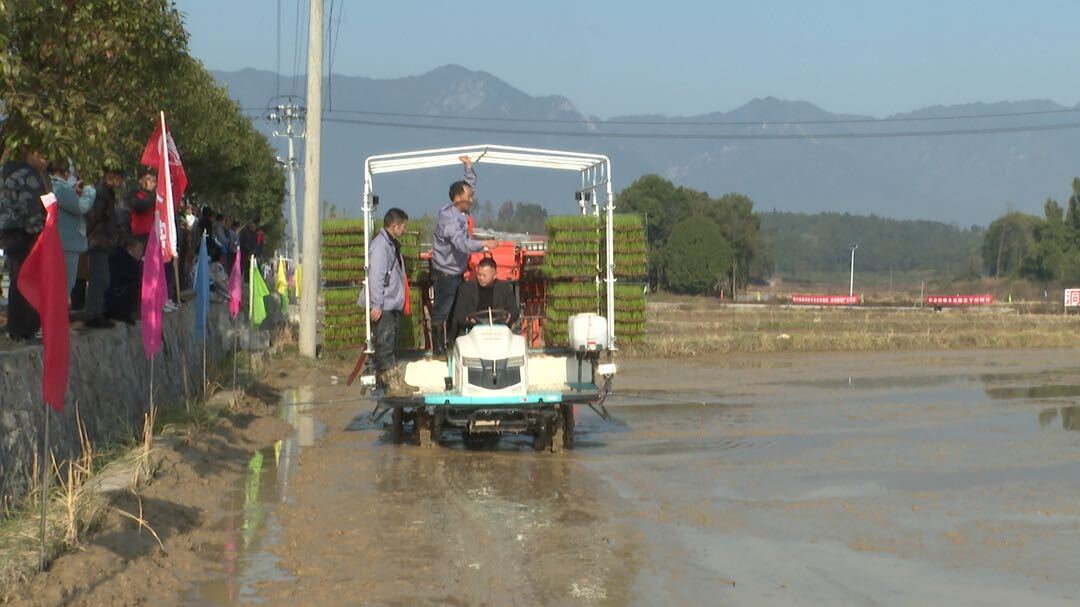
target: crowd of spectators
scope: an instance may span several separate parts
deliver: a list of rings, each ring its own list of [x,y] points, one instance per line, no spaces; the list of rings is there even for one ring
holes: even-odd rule
[[[71,317],[90,329],[110,328],[117,322],[133,324],[139,319],[142,261],[154,224],[157,180],[153,170],[142,171],[125,192],[126,173],[118,167],[105,167],[91,182],[83,180],[69,160],[48,160],[38,151],[15,153],[7,152],[0,163],[0,244],[9,277],[8,292],[0,294],[7,302],[6,334],[13,342],[36,342],[40,337],[40,322],[35,311],[18,292],[18,276],[22,265],[44,227],[45,211],[41,197],[52,191],[58,203],[57,225],[64,254],[64,269],[70,296]],[[182,292],[190,287],[200,238],[206,238],[211,265],[211,278],[218,282],[231,271],[236,255],[262,257],[265,235],[254,220],[245,224],[204,206],[197,217],[190,205],[178,200],[174,205],[177,233],[177,257],[166,264],[169,298],[164,311],[175,311]],[[246,282],[249,264],[240,263]]]

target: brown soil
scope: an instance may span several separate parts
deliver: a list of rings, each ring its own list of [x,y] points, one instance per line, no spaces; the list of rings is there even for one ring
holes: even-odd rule
[[[226,534],[217,524],[227,513],[226,495],[238,482],[252,453],[287,434],[291,427],[275,417],[278,388],[309,380],[310,368],[272,362],[267,380],[250,388],[247,396],[215,426],[205,431],[186,431],[155,444],[155,457],[159,464],[156,476],[136,494],[118,494],[108,497],[110,509],[101,527],[74,552],[60,557],[23,587],[0,591],[0,603],[14,605],[162,605],[175,603],[176,597],[194,581],[206,576],[208,555],[220,555]],[[119,514],[121,510],[144,519],[164,543],[164,552],[153,534],[128,517]]]

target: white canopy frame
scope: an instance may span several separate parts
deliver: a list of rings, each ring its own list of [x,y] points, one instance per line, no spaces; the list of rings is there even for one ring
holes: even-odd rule
[[[577,195],[582,214],[587,214],[591,202],[593,216],[599,219],[602,211],[605,218],[606,261],[602,279],[598,276],[597,281],[606,283],[606,304],[609,351],[617,350],[614,296],[615,292],[614,236],[613,221],[615,202],[612,186],[611,163],[608,156],[567,151],[486,144],[461,147],[430,149],[371,156],[365,160],[362,208],[364,219],[364,252],[365,266],[364,289],[366,333],[366,354],[373,354],[370,313],[371,309],[368,259],[374,207],[373,194],[374,175],[434,168],[460,164],[459,156],[469,156],[475,165],[482,163],[580,172],[582,185]]]

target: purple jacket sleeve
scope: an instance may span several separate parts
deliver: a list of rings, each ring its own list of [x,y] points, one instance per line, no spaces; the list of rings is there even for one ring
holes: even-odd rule
[[[385,298],[383,278],[388,270],[391,260],[383,243],[371,239],[374,246],[370,246],[370,252],[369,269],[367,275],[371,301],[371,310],[379,310],[383,309]]]
[[[469,238],[467,226],[461,226],[459,222],[454,228],[454,232],[450,236],[450,240],[454,249],[464,252],[470,253],[482,251],[484,246],[482,241]]]
[[[464,180],[473,190],[475,194],[477,179],[477,175],[473,166],[471,165],[465,167],[464,172]]]

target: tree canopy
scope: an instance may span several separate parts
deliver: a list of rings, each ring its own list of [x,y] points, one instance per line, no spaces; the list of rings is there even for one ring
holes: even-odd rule
[[[497,212],[489,200],[477,205],[476,219],[479,226],[499,231],[517,233],[543,234],[546,230],[547,210],[541,205],[534,203],[507,201],[501,204]]]
[[[1048,199],[1044,202],[1043,217],[1015,212],[1007,213],[990,224],[986,232],[982,247],[984,267],[987,274],[993,276],[1017,276],[1045,283],[1049,282],[1074,284],[1080,281],[1080,177],[1072,181],[1072,194],[1064,209],[1056,200]]]
[[[804,276],[808,273],[840,271],[846,275],[850,261],[849,245],[857,243],[856,266],[860,272],[880,273],[927,270],[939,273],[957,275],[967,271],[973,256],[977,261],[984,230],[979,227],[964,228],[936,221],[891,219],[872,215],[855,215],[834,212],[813,214],[782,212],[766,212],[761,215],[763,236],[771,255],[772,274],[787,278]],[[980,264],[976,261],[974,269],[978,274]]]
[[[188,198],[196,204],[209,204],[241,220],[255,220],[263,224],[272,245],[283,224],[281,204],[284,193],[284,174],[276,165],[273,149],[202,65],[188,54],[187,35],[180,12],[170,0],[24,0],[0,3],[0,112],[4,119],[0,140],[13,154],[36,148],[51,158],[71,158],[84,175],[92,175],[106,165],[135,170],[142,150],[157,123],[158,111],[165,111],[189,178]]]
[[[761,278],[765,274],[767,257],[762,239],[760,217],[753,209],[753,201],[745,195],[733,193],[714,198],[703,192],[684,187],[679,187],[657,175],[650,174],[640,178],[620,193],[616,200],[616,211],[645,215],[650,252],[650,282],[664,288],[691,293],[710,292],[723,285],[733,288],[743,288],[751,278]],[[691,228],[692,223],[705,226],[711,236],[706,249],[714,247],[720,257],[713,256],[714,251],[701,251],[697,257],[686,250],[687,243],[695,242],[706,231]],[[699,270],[686,265],[701,265],[707,259],[718,263],[725,254],[723,267],[707,265],[709,271],[716,270],[719,274],[706,281]],[[677,245],[679,252],[672,255],[672,245]],[[679,235],[675,230],[677,226],[682,226]]]
[[[702,217],[691,217],[674,225],[663,253],[668,288],[675,292],[693,294],[715,292],[729,274],[735,257],[732,246],[727,241],[719,224],[710,219]]]

